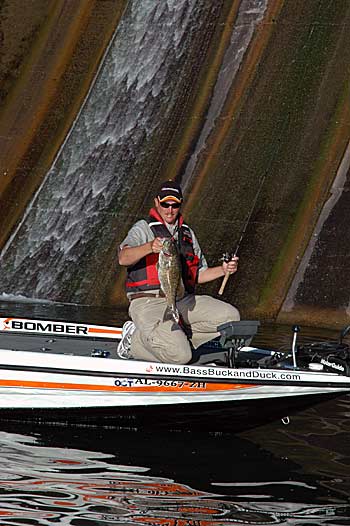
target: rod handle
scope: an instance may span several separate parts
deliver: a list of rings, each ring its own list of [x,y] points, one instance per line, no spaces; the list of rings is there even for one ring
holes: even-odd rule
[[[222,295],[224,291],[226,285],[230,275],[229,273],[226,273],[222,281],[221,287],[220,288],[218,292],[219,295]]]

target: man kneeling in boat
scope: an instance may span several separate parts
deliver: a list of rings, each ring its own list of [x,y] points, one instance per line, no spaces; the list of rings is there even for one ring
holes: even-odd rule
[[[119,255],[119,264],[127,267],[126,293],[130,302],[129,314],[132,320],[124,323],[122,339],[118,347],[118,354],[121,358],[179,364],[187,364],[192,358],[191,345],[195,348],[218,336],[217,327],[221,324],[240,319],[239,312],[234,306],[206,295],[195,295],[195,283],[203,284],[237,271],[238,257],[221,265],[209,268],[193,230],[185,224],[179,209],[184,201],[181,187],[175,181],[166,181],[161,186],[154,200],[154,208],[150,209],[149,217],[135,223],[120,246]],[[185,293],[178,296],[171,316],[167,315],[169,308],[169,302],[161,286],[158,262],[165,238],[175,239],[180,256],[180,271]]]

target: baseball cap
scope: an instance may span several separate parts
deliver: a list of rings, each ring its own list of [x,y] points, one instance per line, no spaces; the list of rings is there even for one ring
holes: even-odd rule
[[[162,183],[157,194],[160,202],[170,201],[174,201],[178,203],[182,203],[183,197],[182,191],[180,186],[177,182],[173,181],[167,181]]]

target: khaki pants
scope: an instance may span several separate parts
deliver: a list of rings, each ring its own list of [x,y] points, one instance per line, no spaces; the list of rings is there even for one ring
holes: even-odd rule
[[[166,363],[185,364],[189,362],[192,356],[191,347],[184,332],[166,313],[167,307],[166,300],[162,298],[152,297],[148,298],[139,298],[131,301],[129,313],[136,327],[131,339],[131,356],[136,359]],[[218,336],[217,326],[230,321],[238,321],[240,317],[238,310],[230,304],[205,295],[188,295],[177,302],[178,309],[185,323],[190,326],[192,332],[191,341],[195,348]]]

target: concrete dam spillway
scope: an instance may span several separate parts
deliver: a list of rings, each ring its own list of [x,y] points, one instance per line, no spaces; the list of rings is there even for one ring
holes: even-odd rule
[[[0,202],[2,212],[0,268],[0,294],[44,300],[100,305],[126,303],[123,288],[125,273],[116,263],[117,246],[133,222],[147,213],[159,182],[167,178],[180,180],[187,196],[183,213],[196,232],[210,265],[216,264],[224,251],[234,250],[249,215],[250,219],[241,243],[239,272],[228,281],[223,298],[237,305],[244,317],[336,327],[350,323],[349,219],[350,113],[349,99],[350,37],[350,3],[321,0],[179,0],[79,1],[74,4],[61,0],[53,11],[45,10],[45,0],[33,0],[25,11],[26,23],[21,29],[23,44],[10,32],[20,5],[17,0],[0,4],[2,52],[0,106],[1,163]],[[199,289],[217,295],[219,281]]]

